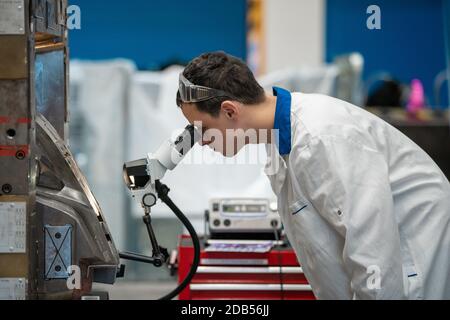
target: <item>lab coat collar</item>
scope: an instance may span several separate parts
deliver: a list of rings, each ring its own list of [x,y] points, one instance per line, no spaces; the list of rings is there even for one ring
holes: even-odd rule
[[[273,93],[277,98],[276,104],[276,108],[274,120],[274,127],[276,135],[276,141],[279,152],[282,157],[289,154],[291,150],[291,93],[284,89],[277,87],[273,87]]]

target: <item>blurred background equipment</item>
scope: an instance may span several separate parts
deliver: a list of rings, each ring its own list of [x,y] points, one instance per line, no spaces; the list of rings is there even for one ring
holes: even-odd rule
[[[263,299],[280,300],[310,300],[315,299],[313,292],[305,277],[301,266],[283,231],[275,202],[266,198],[216,198],[210,200],[210,207],[205,213],[205,232],[201,240],[200,264],[189,286],[181,292],[179,298],[183,300],[213,299],[230,300],[242,299],[259,300]],[[192,240],[189,236],[180,236],[176,266],[181,281],[189,269],[194,251]]]
[[[271,202],[267,199],[234,199],[214,199],[210,200],[210,205],[209,209],[205,214],[205,218],[211,238],[219,239],[224,238],[238,239],[242,238],[245,239],[249,238],[258,239],[276,239],[274,232],[278,233],[278,237],[281,232],[281,223],[279,215],[277,211],[277,205],[275,200]]]
[[[365,103],[367,107],[396,107],[400,108],[401,106],[406,105],[406,93],[409,89],[399,81],[393,78],[389,74],[383,73],[379,73],[381,74],[376,74],[366,81],[364,92],[366,99]]]
[[[338,98],[352,103],[358,105],[362,105],[364,101],[361,95],[362,77],[364,69],[364,58],[359,52],[354,52],[352,53],[338,56],[333,60],[339,71],[335,90],[336,90],[334,95]]]
[[[434,1],[420,0],[405,1],[401,0],[381,0],[376,3],[381,9],[381,30],[371,30],[366,27],[366,21],[369,15],[365,14],[366,10],[373,2],[366,0],[357,1],[349,0],[327,0],[325,9],[326,31],[324,35],[325,41],[325,60],[330,63],[340,54],[351,52],[359,52],[364,58],[363,80],[365,81],[380,72],[387,73],[402,83],[409,85],[412,79],[420,79],[424,85],[425,95],[429,103],[429,107],[439,107],[433,99],[433,80],[439,72],[446,68],[444,35],[445,31],[443,8],[447,0],[438,0]],[[448,96],[443,95],[441,99],[442,106],[448,107]]]
[[[0,220],[0,299],[79,299],[92,293],[92,282],[113,284],[119,271],[119,258],[104,216],[85,179],[67,145],[68,135],[68,56],[66,20],[67,2],[63,0],[39,1],[14,0],[0,2]],[[97,296],[106,297],[106,293]],[[73,283],[68,277],[73,276]]]

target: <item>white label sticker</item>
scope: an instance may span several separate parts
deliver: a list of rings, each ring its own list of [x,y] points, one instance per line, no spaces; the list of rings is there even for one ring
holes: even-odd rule
[[[0,253],[26,253],[26,202],[0,202]]]
[[[22,278],[0,278],[0,300],[25,300],[26,296],[26,279]]]
[[[13,35],[20,34],[25,34],[25,19],[24,0],[0,0],[0,34],[9,34]]]

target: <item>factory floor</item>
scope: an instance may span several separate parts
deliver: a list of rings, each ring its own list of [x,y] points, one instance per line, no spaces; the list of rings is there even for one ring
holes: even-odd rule
[[[105,291],[109,292],[109,300],[155,300],[165,295],[174,289],[177,285],[176,280],[171,280],[165,281],[117,281],[116,284],[112,285],[94,284],[93,291]]]

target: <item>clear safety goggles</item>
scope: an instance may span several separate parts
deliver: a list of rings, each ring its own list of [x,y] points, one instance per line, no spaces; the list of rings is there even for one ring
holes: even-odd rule
[[[181,102],[188,103],[192,103],[204,101],[217,97],[228,97],[233,98],[233,96],[221,90],[214,89],[207,87],[195,85],[188,80],[184,76],[182,72],[179,77],[179,92],[181,100],[177,102],[180,106]]]

